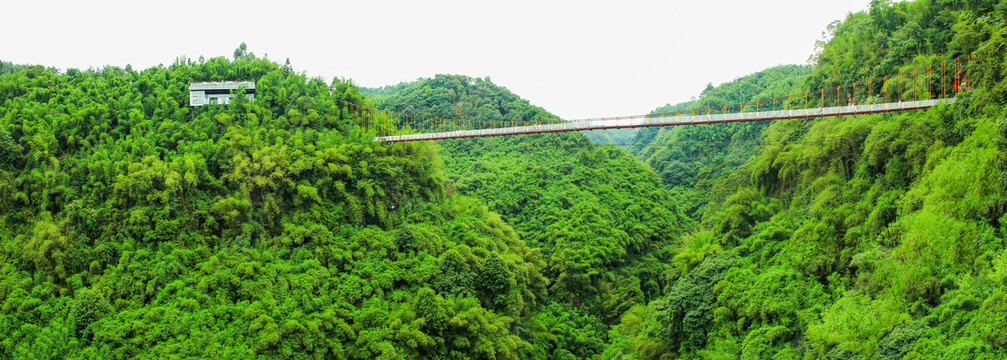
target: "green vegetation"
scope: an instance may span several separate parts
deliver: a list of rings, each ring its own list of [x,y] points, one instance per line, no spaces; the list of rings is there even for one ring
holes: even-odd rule
[[[638,128],[628,128],[626,129],[614,129],[604,130],[584,131],[583,134],[593,141],[600,144],[627,145],[631,145],[639,130]]]
[[[363,105],[418,116],[500,122],[547,122],[559,119],[485,79],[446,75],[379,89],[357,89],[350,81],[311,79],[238,46],[231,59],[185,60],[141,71],[112,67],[84,71],[0,62],[0,359],[218,357],[222,358],[451,359],[994,359],[1007,357],[1007,159],[1007,0],[889,2],[873,0],[870,9],[830,25],[812,66],[779,66],[704,90],[697,101],[655,109],[665,113],[789,95],[972,55],[955,104],[914,112],[639,130],[629,150],[593,142],[583,133],[565,133],[413,143],[375,143],[373,128],[390,129],[391,118],[356,110]],[[255,100],[236,97],[229,106],[187,107],[189,81],[255,80]],[[627,134],[602,133],[598,138],[622,141]]]
[[[684,274],[669,287],[665,296],[643,307],[627,311],[611,337],[613,352],[633,358],[960,359],[1007,357],[1007,342],[1002,341],[1005,243],[1005,153],[1007,142],[1007,87],[1003,25],[1007,19],[1007,1],[924,1],[892,3],[875,0],[869,12],[853,14],[829,27],[833,36],[822,48],[810,73],[791,73],[805,78],[801,92],[949,60],[970,53],[967,90],[958,94],[956,104],[912,113],[779,121],[762,128],[716,127],[720,149],[679,154],[693,145],[689,140],[706,133],[699,127],[664,129],[654,139],[660,146],[638,149],[636,153],[661,173],[666,186],[676,190],[699,225],[684,239],[674,260]],[[760,86],[759,78],[780,73],[778,68],[721,86],[785,89],[794,83],[779,75],[782,85]],[[731,157],[746,139],[760,139],[748,156]],[[687,166],[694,157],[703,168],[697,172]],[[692,135],[676,138],[664,134],[695,131]]]
[[[446,192],[440,161],[432,144],[378,144],[354,125],[360,120],[347,111],[347,103],[368,104],[351,83],[308,79],[272,62],[247,55],[233,62],[220,58],[192,63],[182,58],[171,65],[137,72],[118,68],[60,73],[33,65],[0,76],[0,277],[0,358],[156,358],[167,357],[398,358],[440,353],[446,357],[517,358],[531,346],[515,329],[527,327],[546,292],[542,257],[478,200]],[[228,107],[187,108],[188,82],[223,79],[257,79],[257,96],[253,103],[239,97]]]
[[[663,293],[665,273],[674,269],[670,264],[677,235],[690,224],[653,172],[626,152],[614,147],[597,145],[580,132],[441,141],[445,170],[458,193],[482,199],[508,223],[512,224],[527,244],[540,250],[546,263],[543,273],[548,280],[549,310],[539,317],[543,323],[554,322],[556,317],[575,319],[587,334],[562,333],[559,340],[556,335],[535,334],[553,357],[568,353],[580,358],[603,352],[609,325],[616,323],[623,312],[635,306],[641,306]],[[476,110],[477,118],[495,119],[503,118],[507,121],[558,121],[554,116],[486,80],[457,76],[440,75],[435,78],[372,91],[382,109],[436,118],[463,117]],[[571,342],[561,337],[588,337],[591,341]]]
[[[744,163],[759,146],[763,131],[770,122],[756,122],[754,123],[712,124],[692,126],[643,128],[634,137],[630,151],[658,173],[666,187],[676,193],[677,197],[690,217],[699,218],[709,202],[713,186]],[[706,109],[717,109],[726,104],[735,104],[781,97],[781,107],[785,97],[799,92],[810,70],[808,66],[786,65],[768,69],[715,87],[711,84],[700,94],[701,98],[697,101],[665,106],[656,109],[650,114],[673,114],[679,111],[691,115],[691,109],[703,114]]]

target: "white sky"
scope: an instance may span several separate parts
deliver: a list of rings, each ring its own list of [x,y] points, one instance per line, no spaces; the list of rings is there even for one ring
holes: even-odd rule
[[[249,51],[281,63],[289,57],[294,68],[311,76],[351,78],[358,85],[372,87],[395,84],[441,73],[485,77],[565,119],[645,113],[663,104],[682,102],[698,94],[708,82],[717,84],[779,64],[805,64],[822,32],[831,21],[844,19],[847,13],[867,9],[870,0],[776,0],[554,1],[538,0],[476,1],[297,1],[175,1],[150,3],[143,1],[21,1],[4,3],[0,32],[0,60],[54,66],[61,69],[132,65],[136,69],[171,63],[179,56],[231,57],[236,46],[245,41]]]

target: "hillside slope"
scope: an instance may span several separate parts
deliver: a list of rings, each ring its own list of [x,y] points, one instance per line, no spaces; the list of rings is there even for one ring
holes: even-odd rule
[[[549,280],[549,298],[564,312],[586,316],[599,343],[590,345],[590,351],[571,352],[576,356],[583,357],[602,352],[608,325],[615,323],[623,312],[635,305],[641,305],[662,294],[665,284],[663,280],[679,234],[691,226],[653,172],[622,149],[594,144],[583,133],[558,133],[523,136],[439,141],[447,173],[459,193],[482,199],[519,232],[528,245],[541,249],[546,263],[544,274]],[[559,119],[487,80],[440,74],[434,78],[374,91],[379,107],[387,110],[427,117],[489,119],[503,118],[507,121],[543,121]]]
[[[659,108],[659,112],[808,91],[965,57],[957,103],[925,111],[639,131],[635,142],[653,145],[628,151],[593,143],[581,132],[417,143],[375,143],[363,124],[388,128],[389,118],[354,111],[363,105],[419,116],[519,122],[559,120],[488,80],[446,75],[381,89],[358,89],[347,81],[310,79],[285,66],[236,52],[236,59],[186,60],[149,69],[60,70],[0,62],[0,359],[213,357],[226,358],[661,359],[1007,359],[1007,117],[1007,0],[893,2],[874,0],[869,9],[830,26],[831,35],[811,67],[783,66],[705,90],[699,102]],[[256,80],[256,99],[219,107],[190,108],[186,103],[189,81]],[[925,76],[913,88],[929,89]]]
[[[774,122],[765,129],[752,156],[710,187],[709,201],[698,229],[684,237],[674,263],[683,270],[663,298],[627,311],[613,333],[609,355],[643,359],[692,358],[865,359],[993,359],[1007,356],[1002,328],[1007,325],[1005,220],[1005,145],[1007,137],[1007,87],[1003,23],[1007,23],[1007,2],[924,1],[891,3],[875,0],[868,12],[855,13],[831,27],[834,35],[825,45],[804,85],[805,91],[910,69],[972,55],[962,76],[964,86],[954,106],[940,106],[924,111]],[[652,157],[649,163],[657,168],[674,165]],[[922,81],[916,88],[928,89]]]
[[[447,191],[437,150],[428,144],[384,144],[372,142],[347,104],[368,105],[352,84],[309,79],[267,60],[248,57],[234,61],[218,58],[196,62],[180,59],[170,66],[136,71],[114,68],[60,73],[40,66],[5,66],[0,78],[0,318],[0,358],[162,358],[167,357],[388,359],[437,355],[446,358],[522,358],[534,349],[531,337],[517,329],[532,328],[532,312],[545,297],[544,259],[479,201]],[[229,106],[187,107],[187,83],[208,80],[257,80],[255,101],[238,98]]]
[[[752,123],[714,124],[687,126],[644,128],[639,131],[631,142],[635,145],[629,148],[636,157],[654,169],[660,176],[666,188],[671,189],[682,203],[687,214],[693,218],[701,218],[709,201],[713,185],[720,181],[749,159],[763,139],[763,132],[771,122],[756,122]],[[708,85],[697,101],[659,107],[649,113],[658,114],[690,113],[693,109],[702,114],[708,109],[716,109],[727,104],[745,103],[779,97],[781,107],[785,98],[802,90],[807,76],[811,70],[809,66],[785,65],[764,70],[715,87]]]

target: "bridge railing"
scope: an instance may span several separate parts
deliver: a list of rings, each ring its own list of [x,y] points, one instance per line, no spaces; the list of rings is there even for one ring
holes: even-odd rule
[[[940,104],[948,104],[953,102],[955,98],[923,100],[861,105],[833,106],[829,107],[799,109],[775,110],[752,112],[725,113],[698,115],[657,115],[644,118],[608,120],[599,119],[573,122],[565,122],[554,124],[452,131],[378,136],[375,140],[389,142],[415,141],[462,138],[572,131],[661,126],[693,125],[715,123],[737,122],[795,118],[807,118],[829,116],[837,116],[896,111],[914,110],[927,108]]]
[[[597,129],[599,123],[611,122],[616,129],[620,121],[678,116],[718,115],[739,114],[754,112],[840,107],[954,98],[957,93],[970,87],[967,66],[972,57],[968,55],[924,66],[906,69],[897,73],[842,85],[829,86],[813,91],[714,106],[688,108],[672,112],[569,120],[562,120],[555,118],[523,118],[519,120],[490,120],[474,118],[446,118],[403,113],[350,104],[351,110],[360,113],[361,126],[379,136],[383,136],[525,127],[532,129],[546,125],[563,125],[547,127],[561,131],[574,131],[578,129]]]

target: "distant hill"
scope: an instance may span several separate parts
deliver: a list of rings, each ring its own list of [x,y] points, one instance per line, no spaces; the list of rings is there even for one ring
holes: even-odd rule
[[[667,113],[802,92],[947,63],[959,85],[954,104],[919,111],[753,123],[640,129],[629,147],[603,145],[591,140],[624,141],[628,133],[561,133],[409,143],[374,143],[375,130],[394,131],[387,115],[358,110],[370,106],[420,116],[497,121],[559,121],[555,116],[486,79],[447,75],[376,89],[359,89],[349,81],[312,79],[239,47],[232,59],[178,59],[170,65],[136,71],[127,66],[84,70],[0,63],[0,359],[254,358],[309,359],[1007,359],[1007,86],[1007,1],[873,1],[866,10],[829,25],[810,66],[785,65],[705,88],[696,101],[655,109]],[[237,97],[227,106],[189,107],[187,90],[190,81],[255,80],[255,99]],[[927,97],[936,77],[930,72],[891,84]]]
[[[707,90],[697,105],[731,102],[823,88],[948,62],[959,56],[972,59],[958,74],[974,85],[957,94],[957,103],[916,112],[779,121],[764,124],[702,126],[641,130],[635,142],[649,144],[633,151],[653,168],[700,225],[684,238],[673,261],[683,272],[663,297],[644,307],[631,309],[612,333],[610,353],[641,359],[686,358],[863,359],[961,359],[1006,357],[1007,343],[1000,334],[1007,318],[1004,288],[1005,210],[1007,87],[1003,23],[1007,22],[1007,2],[872,1],[870,10],[853,14],[831,26],[812,67],[777,67]],[[934,72],[923,72],[912,91],[925,92],[936,79]]]
[[[680,234],[691,226],[653,172],[621,148],[597,145],[581,133],[557,133],[522,136],[438,141],[446,172],[459,193],[485,200],[491,211],[500,213],[505,221],[512,225],[529,245],[540,249],[547,263],[544,274],[549,280],[550,303],[544,304],[549,313],[542,318],[543,324],[552,324],[556,318],[571,317],[581,319],[584,333],[597,338],[596,344],[548,340],[550,353],[569,353],[579,357],[603,353],[609,325],[617,322],[622,313],[633,306],[641,306],[663,293],[664,278],[671,255],[668,251]],[[381,90],[367,90],[382,109],[420,116],[447,118],[498,119],[509,121],[557,121],[556,117],[487,80],[453,75],[438,76]],[[553,337],[540,335],[543,342]]]
[[[712,186],[732,173],[752,156],[762,140],[763,132],[771,122],[754,122],[756,123],[714,124],[690,126],[641,128],[630,142],[635,145],[628,147],[639,159],[653,168],[667,188],[679,192],[685,209],[691,217],[701,217],[708,202]],[[659,107],[649,113],[659,114],[690,113],[693,109],[705,114],[706,108],[719,108],[723,105],[788,96],[803,91],[805,81],[811,70],[811,66],[785,65],[764,70],[715,87],[709,85],[701,94],[697,101]]]

